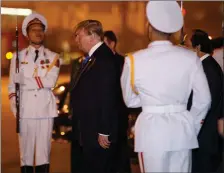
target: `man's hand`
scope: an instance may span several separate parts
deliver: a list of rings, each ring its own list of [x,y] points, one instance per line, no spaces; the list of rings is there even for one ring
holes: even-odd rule
[[[106,149],[109,148],[111,142],[108,140],[108,136],[104,136],[99,134],[98,139],[99,144],[102,148]]]
[[[224,118],[222,118],[218,120],[218,131],[220,135],[224,137]]]

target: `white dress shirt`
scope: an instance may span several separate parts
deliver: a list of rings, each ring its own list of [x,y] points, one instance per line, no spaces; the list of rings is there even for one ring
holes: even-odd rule
[[[103,44],[103,42],[99,42],[91,48],[88,54],[89,56],[90,58],[94,52]]]

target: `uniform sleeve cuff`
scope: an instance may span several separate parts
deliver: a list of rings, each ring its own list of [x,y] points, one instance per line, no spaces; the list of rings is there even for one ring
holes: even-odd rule
[[[9,94],[8,98],[9,96],[9,100],[10,99],[15,96],[16,96],[16,93],[12,93],[10,94]]]
[[[109,136],[109,135],[98,133],[99,135],[104,136]]]

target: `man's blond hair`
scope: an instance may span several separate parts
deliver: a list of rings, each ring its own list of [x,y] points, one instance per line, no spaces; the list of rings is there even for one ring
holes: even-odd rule
[[[103,39],[103,28],[101,22],[100,22],[96,20],[85,20],[77,24],[75,28],[74,29],[74,33],[75,35],[77,31],[81,29],[84,29],[85,31],[89,35],[95,34],[99,36],[102,41]]]

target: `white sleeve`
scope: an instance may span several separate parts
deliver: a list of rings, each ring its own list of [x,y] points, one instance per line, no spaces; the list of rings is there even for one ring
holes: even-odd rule
[[[193,74],[193,95],[192,106],[190,112],[193,116],[195,120],[195,125],[197,134],[198,134],[200,130],[202,125],[201,122],[205,117],[207,113],[210,108],[211,104],[211,96],[210,92],[209,87],[206,76],[203,69],[202,64],[199,58],[198,59],[197,63],[196,61],[197,68],[196,66],[196,70]]]
[[[15,54],[13,54],[13,58],[11,60],[10,64],[9,79],[8,90],[9,96],[9,98],[11,94],[15,94],[15,87],[14,78],[16,67],[16,59]]]
[[[121,78],[121,85],[123,96],[124,101],[127,107],[130,107],[134,108],[141,107],[141,103],[139,95],[138,95],[132,90],[131,83],[131,79],[130,62],[129,57],[126,57]]]
[[[16,111],[16,106],[15,102],[16,98],[15,99],[16,94],[15,89],[15,84],[13,79],[14,79],[15,72],[16,68],[16,58],[15,54],[13,54],[13,58],[11,60],[10,65],[9,78],[8,91],[8,95],[10,102],[10,108],[14,115],[15,117]]]

